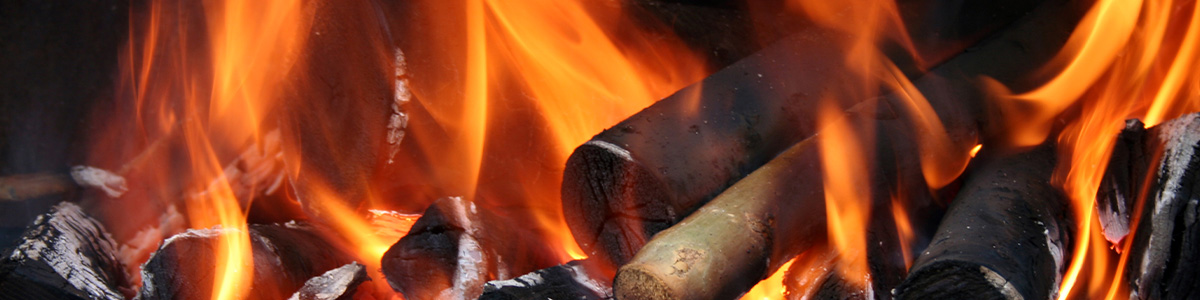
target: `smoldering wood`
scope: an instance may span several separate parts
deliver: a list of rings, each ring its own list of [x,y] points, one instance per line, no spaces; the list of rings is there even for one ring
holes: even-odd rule
[[[247,297],[253,299],[283,299],[293,294],[303,286],[308,279],[351,262],[350,256],[323,238],[317,227],[296,223],[279,224],[253,224],[248,226],[250,247],[253,254],[253,280],[244,285],[250,287]],[[233,234],[236,229],[222,228],[193,229],[167,239],[142,267],[141,275],[143,283],[138,295],[143,299],[211,299],[212,295],[218,258],[218,239],[223,235]]]
[[[1121,241],[1129,234],[1131,216],[1141,192],[1145,175],[1149,166],[1149,158],[1144,149],[1146,144],[1144,140],[1147,134],[1143,123],[1138,120],[1127,120],[1124,128],[1116,138],[1111,156],[1096,196],[1096,206],[1097,216],[1105,237],[1109,242],[1116,243]]]
[[[818,127],[814,123],[816,106],[810,103],[821,97],[838,100],[843,108],[865,100],[861,97],[839,97],[830,87],[859,81],[841,64],[847,52],[836,46],[850,37],[811,27],[803,29],[679,92],[660,101],[601,133],[577,148],[566,163],[562,191],[564,213],[573,235],[589,256],[612,261],[618,265],[627,261],[654,234],[677,222],[728,187],[795,143],[811,136]],[[990,2],[954,15],[966,19],[995,21],[971,25],[964,35],[953,43],[934,39],[916,41],[920,49],[940,44],[945,47],[926,53],[938,53],[939,57],[925,57],[926,62],[942,62],[1000,25],[1008,23],[1031,8],[1036,1]],[[935,24],[910,24],[909,28],[936,31],[956,22],[939,22]],[[990,16],[1008,16],[994,19],[971,17],[980,14]],[[701,151],[683,151],[679,149],[705,149]],[[928,21],[914,15],[913,20]],[[918,71],[906,75],[914,77]]]
[[[619,271],[614,289],[619,298],[625,292],[639,296],[669,298],[733,297],[748,289],[787,260],[824,238],[825,228],[823,194],[819,161],[812,149],[814,141],[809,139],[800,142],[730,188],[679,224],[659,234]],[[945,128],[947,135],[955,145],[971,145],[988,127],[986,108],[980,107],[988,93],[977,77],[988,76],[1006,84],[1015,83],[1035,71],[1036,62],[1050,60],[1067,39],[1082,14],[1076,3],[1048,2],[1022,21],[986,42],[934,69],[913,84],[927,99]],[[859,118],[876,118],[875,161],[867,163],[874,169],[866,174],[879,177],[868,182],[893,186],[871,190],[923,191],[927,188],[923,180],[896,181],[905,178],[923,178],[917,151],[921,131],[904,119],[912,117],[901,95],[895,94],[878,101],[879,105],[864,105],[851,110]],[[922,242],[938,225],[920,224],[921,220],[940,220],[941,207],[920,202],[931,195],[909,194],[904,205],[914,220],[915,242]],[[877,296],[888,296],[898,277],[885,275],[875,286]],[[876,271],[895,270],[897,263],[882,261],[874,267],[893,265]],[[909,245],[916,252],[925,245]],[[875,253],[875,260],[888,257]]]
[[[371,280],[367,274],[366,267],[356,262],[351,263],[324,273],[306,281],[299,291],[293,294],[289,300],[349,300],[353,299],[358,286],[367,281]]]
[[[488,207],[482,207],[460,197],[450,197],[439,200],[429,207],[413,225],[409,233],[390,248],[382,257],[382,269],[389,285],[408,299],[431,299],[449,297],[453,299],[473,299],[481,295],[484,285],[489,281],[507,279],[560,263],[546,241],[552,239],[527,227],[520,222],[492,213]]]
[[[578,260],[540,270],[508,280],[489,281],[484,287],[483,294],[478,298],[482,300],[552,299],[561,299],[596,300],[613,298],[610,276],[596,273],[604,267],[595,266],[589,260]]]
[[[1144,182],[1147,187],[1134,228],[1125,276],[1130,281],[1130,299],[1191,299],[1200,297],[1200,268],[1195,268],[1200,258],[1200,204],[1200,154],[1200,114],[1190,114],[1158,125],[1148,130],[1143,139],[1144,151],[1152,154],[1148,160],[1150,164],[1144,173],[1147,177],[1143,179],[1133,178],[1134,182]]]
[[[1058,287],[1066,268],[1067,253],[1070,240],[1070,226],[1065,198],[1051,184],[1050,179],[1055,166],[1056,154],[1051,147],[1043,146],[1032,151],[995,157],[977,157],[978,165],[968,172],[966,181],[944,217],[933,241],[917,258],[906,280],[896,289],[897,299],[1047,299],[1056,296]]]
[[[51,211],[38,217],[22,236],[20,244],[0,262],[0,299],[126,299],[120,290],[128,284],[122,265],[115,256],[116,244],[98,221],[88,216],[75,204],[64,202],[53,207]]]

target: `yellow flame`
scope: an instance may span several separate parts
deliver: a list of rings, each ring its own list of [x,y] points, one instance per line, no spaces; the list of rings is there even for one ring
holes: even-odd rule
[[[848,283],[860,288],[868,287],[868,273],[866,263],[866,229],[870,211],[870,193],[862,187],[871,186],[865,181],[867,172],[865,162],[868,158],[863,145],[859,135],[841,111],[824,100],[818,117],[820,123],[826,124],[820,133],[819,148],[821,153],[828,236],[833,247],[837,249],[843,263],[840,268]]]

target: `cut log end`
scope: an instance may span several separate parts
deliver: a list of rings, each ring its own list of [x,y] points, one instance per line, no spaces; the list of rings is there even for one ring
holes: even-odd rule
[[[592,140],[577,148],[567,161],[562,189],[564,215],[569,219],[576,219],[580,222],[567,222],[579,245],[591,256],[619,265],[629,261],[653,234],[667,228],[678,219],[677,208],[670,206],[670,195],[662,181],[634,159],[626,149],[604,141]]]
[[[656,272],[649,271],[636,267],[624,268],[615,279],[614,286],[619,286],[623,288],[614,290],[615,296],[619,299],[680,299],[681,297],[677,295],[672,295],[672,289],[661,279],[656,276]]]
[[[993,270],[977,264],[952,261],[941,261],[926,267],[910,275],[913,279],[898,288],[899,299],[993,299],[998,300],[1023,299],[1014,286]]]

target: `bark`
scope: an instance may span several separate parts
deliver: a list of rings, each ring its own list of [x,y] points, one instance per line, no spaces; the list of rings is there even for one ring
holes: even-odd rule
[[[484,285],[489,281],[507,279],[560,263],[553,248],[544,241],[551,240],[516,221],[494,214],[484,207],[458,197],[450,197],[434,202],[416,222],[407,236],[402,238],[385,253],[382,262],[383,272],[390,286],[408,299],[474,299],[482,293]]]
[[[22,236],[20,244],[0,262],[0,299],[125,299],[120,289],[127,284],[126,276],[120,263],[115,256],[116,244],[98,222],[85,214],[75,204],[64,202],[56,206],[35,221]]]
[[[315,227],[294,223],[264,225],[254,224],[248,227],[253,258],[253,272],[251,281],[243,284],[250,287],[247,297],[253,299],[281,299],[293,294],[311,278],[330,270],[351,262],[350,256],[325,240]],[[142,286],[138,295],[143,299],[211,299],[216,275],[218,238],[223,235],[232,234],[234,229],[215,228],[211,229],[190,230],[167,239],[142,267]]]
[[[1145,169],[1147,189],[1134,230],[1126,273],[1131,285],[1130,299],[1192,299],[1200,296],[1200,269],[1195,267],[1200,261],[1200,212],[1200,157],[1200,114],[1191,114],[1156,126],[1147,131],[1144,140],[1146,153],[1153,153],[1150,169]]]
[[[917,259],[904,283],[897,287],[898,299],[1047,299],[1057,296],[1057,289],[1067,266],[1065,262],[1070,233],[1065,198],[1050,183],[1056,155],[1050,147],[1041,147],[1029,152],[992,158],[980,157],[979,166],[971,171],[959,195],[951,204],[931,244]]]
[[[848,51],[841,47],[852,37],[811,27],[784,38],[772,45],[649,107],[598,135],[575,150],[565,167],[562,193],[564,212],[572,233],[589,256],[611,261],[618,265],[627,261],[654,234],[674,224],[736,182],[794,144],[812,136],[818,126],[814,123],[817,98],[835,99],[841,107],[848,107],[877,95],[858,95],[865,84],[842,64]],[[967,26],[954,42],[932,39],[917,41],[919,48],[931,48],[935,56],[922,58],[927,62],[942,62],[997,27],[1009,22],[1032,7],[1034,0],[1016,3],[998,2],[974,6],[953,16],[981,22]],[[905,18],[932,22],[911,24],[910,28],[932,32],[964,24],[924,18],[919,15]],[[906,75],[913,78],[920,70],[910,70]],[[981,15],[1003,17],[974,18]],[[894,61],[914,60],[898,58],[893,57]]]

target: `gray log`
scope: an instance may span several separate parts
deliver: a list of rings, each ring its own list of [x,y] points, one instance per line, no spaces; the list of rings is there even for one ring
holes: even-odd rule
[[[22,236],[20,244],[0,262],[0,299],[125,299],[120,289],[128,284],[122,264],[116,259],[116,244],[100,223],[85,214],[75,204],[64,202],[53,207],[51,211],[38,217]]]
[[[349,300],[353,299],[358,286],[364,282],[370,280],[366,271],[366,267],[356,262],[354,262],[335,269],[331,270],[321,275],[308,280],[304,284],[289,300]]]

